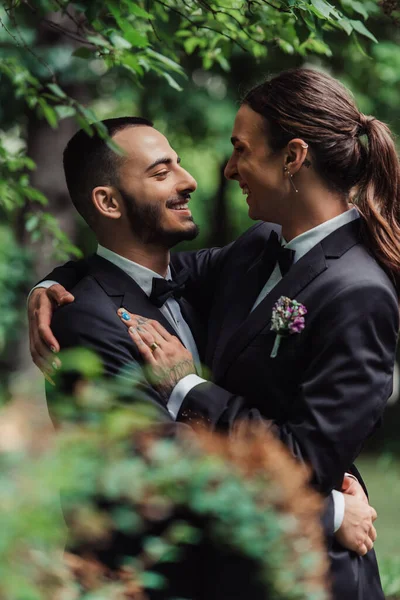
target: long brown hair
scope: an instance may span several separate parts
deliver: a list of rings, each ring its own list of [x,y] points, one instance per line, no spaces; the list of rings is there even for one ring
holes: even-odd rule
[[[292,138],[299,137],[309,144],[313,157],[313,165],[328,187],[350,197],[364,219],[368,244],[379,262],[396,276],[400,276],[400,165],[391,133],[386,125],[373,117],[363,115],[358,109],[346,88],[331,76],[315,70],[300,68],[286,71],[254,88],[244,97],[243,102],[266,119],[266,131],[269,144],[273,150],[281,150]]]

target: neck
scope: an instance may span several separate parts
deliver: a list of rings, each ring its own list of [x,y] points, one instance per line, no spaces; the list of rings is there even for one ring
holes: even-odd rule
[[[170,260],[170,253],[168,249],[154,245],[147,245],[131,239],[128,244],[122,240],[120,241],[105,239],[100,236],[98,238],[99,244],[111,251],[125,258],[143,266],[157,273],[163,277],[166,276],[168,267]]]
[[[317,194],[314,200],[310,199],[303,202],[298,202],[299,197],[293,199],[292,207],[297,206],[298,210],[287,211],[281,221],[283,238],[288,242],[305,232],[345,212],[351,208],[347,200],[340,196],[325,191],[325,194]]]

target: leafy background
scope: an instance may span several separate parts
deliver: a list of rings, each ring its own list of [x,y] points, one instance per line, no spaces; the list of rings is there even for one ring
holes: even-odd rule
[[[246,89],[266,76],[290,67],[304,65],[326,70],[345,83],[354,94],[361,110],[388,123],[395,135],[400,131],[399,77],[400,69],[400,2],[386,1],[262,0],[153,0],[90,1],[46,0],[2,0],[0,11],[0,364],[2,398],[6,406],[18,395],[40,398],[29,406],[40,419],[46,419],[38,376],[30,361],[26,336],[25,303],[29,287],[59,261],[93,251],[96,241],[70,205],[60,164],[64,146],[78,126],[107,135],[94,121],[124,114],[145,116],[153,120],[183,158],[183,165],[195,176],[200,186],[192,198],[192,210],[202,232],[192,246],[222,245],[232,240],[250,224],[241,192],[223,178],[223,169],[230,152],[230,132],[240,97]],[[369,486],[372,504],[379,510],[377,551],[387,595],[400,594],[400,557],[395,531],[400,494],[398,426],[399,422],[398,383],[387,413],[385,426],[367,448],[359,464]]]

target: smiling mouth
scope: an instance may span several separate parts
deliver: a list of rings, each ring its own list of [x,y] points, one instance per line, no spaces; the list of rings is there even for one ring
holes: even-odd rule
[[[250,191],[247,185],[243,185],[245,186],[241,186],[242,190],[242,194],[248,196],[250,193]]]
[[[167,202],[167,208],[171,210],[180,211],[188,211],[189,209],[188,205],[189,205],[190,196],[185,197],[187,198]]]

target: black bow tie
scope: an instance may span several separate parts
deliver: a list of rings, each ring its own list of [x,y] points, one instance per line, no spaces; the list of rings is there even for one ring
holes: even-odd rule
[[[149,299],[156,307],[161,308],[168,299],[173,296],[176,300],[182,296],[188,276],[188,270],[182,270],[175,278],[175,280],[168,280],[161,278],[153,278],[151,293]]]
[[[266,248],[266,252],[271,253],[273,257],[275,255],[283,278],[289,270],[293,264],[295,255],[295,251],[290,249],[285,248],[281,243],[278,234],[274,231],[272,231],[268,240]]]

